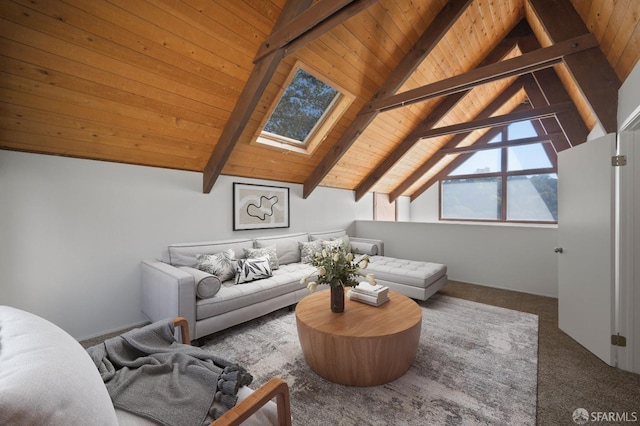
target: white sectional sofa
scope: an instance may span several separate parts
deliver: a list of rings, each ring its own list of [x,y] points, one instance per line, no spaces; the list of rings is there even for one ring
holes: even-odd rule
[[[163,250],[162,259],[150,259],[142,261],[142,311],[152,322],[171,317],[183,317],[188,321],[191,338],[197,339],[279,309],[294,305],[309,293],[305,285],[300,284],[300,279],[314,273],[315,268],[302,261],[305,251],[300,249],[314,242],[339,240],[347,236],[344,230],[323,232],[287,234],[286,235],[218,241],[172,244]],[[374,273],[378,282],[412,298],[425,300],[446,284],[447,278],[445,265],[384,257],[384,246],[383,241],[349,237],[349,243],[358,253],[370,255],[370,262],[366,272]],[[237,259],[245,259],[245,253],[253,249],[270,250],[275,246],[278,267],[272,269],[272,276],[238,284],[233,279],[211,284],[215,278],[196,269],[199,263],[198,255],[210,255],[231,250]]]

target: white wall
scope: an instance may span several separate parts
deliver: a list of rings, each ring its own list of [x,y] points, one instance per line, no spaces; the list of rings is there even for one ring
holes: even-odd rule
[[[411,203],[410,211],[411,222],[439,222],[439,184],[436,182]]]
[[[318,187],[307,200],[302,199],[302,185],[220,176],[210,194],[202,194],[202,173],[196,173],[0,150],[0,298],[0,302],[36,313],[59,325],[77,338],[84,338],[141,323],[144,319],[140,311],[140,259],[161,256],[162,247],[170,243],[224,239],[343,228],[352,228],[354,219],[372,219],[373,200],[369,194],[356,204],[354,192]],[[290,187],[291,228],[260,231],[232,231],[232,185],[234,181]]]
[[[376,222],[365,220],[357,220],[355,226],[355,235],[359,237],[380,239],[384,241],[385,255],[393,257],[430,261],[447,265],[449,278],[453,280],[553,297],[557,297],[558,274],[557,269],[557,255],[552,251],[557,241],[557,229],[553,226],[529,226],[455,223]]]
[[[405,196],[401,196],[396,199],[397,211],[397,221],[403,222],[407,221],[411,221],[411,202],[410,197]]]
[[[638,99],[638,95],[640,92],[640,62],[637,62],[630,74],[623,83],[618,93],[618,109],[617,113],[618,121],[618,129],[623,129],[625,128],[640,115],[640,105]]]

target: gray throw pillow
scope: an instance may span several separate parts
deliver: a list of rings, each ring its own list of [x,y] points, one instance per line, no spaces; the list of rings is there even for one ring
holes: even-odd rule
[[[196,288],[196,296],[201,299],[211,298],[217,294],[221,287],[221,280],[216,276],[198,269],[187,267],[180,267],[178,268],[190,274],[194,277]]]
[[[222,281],[226,281],[232,279],[235,275],[235,268],[234,264],[235,260],[235,253],[233,249],[228,249],[226,251],[214,254],[198,254],[196,258],[198,262],[197,269],[217,276]]]
[[[323,247],[321,239],[309,242],[303,243],[304,242],[299,243],[300,252],[301,258],[301,262],[307,264],[311,263],[311,261],[314,257],[316,253],[321,252]]]
[[[348,235],[343,235],[345,236],[335,238],[331,238],[331,242],[340,241],[342,247],[344,251],[348,252],[352,252],[350,241],[350,239]]]
[[[339,249],[343,249],[343,244],[342,240],[335,240],[331,241],[323,240],[322,243],[323,248],[329,250]]]
[[[275,245],[271,245],[266,247],[253,249],[254,248],[244,249],[244,253],[246,258],[257,258],[267,256],[269,257],[270,266],[273,271],[279,268],[279,262],[277,254]]]

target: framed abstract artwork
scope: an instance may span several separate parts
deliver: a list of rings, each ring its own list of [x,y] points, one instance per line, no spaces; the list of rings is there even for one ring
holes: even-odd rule
[[[289,188],[272,186],[238,183],[233,183],[233,230],[269,229],[270,228],[288,228],[290,224],[289,211]]]

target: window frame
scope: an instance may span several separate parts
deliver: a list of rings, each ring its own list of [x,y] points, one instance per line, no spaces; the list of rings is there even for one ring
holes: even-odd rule
[[[253,139],[252,143],[281,150],[283,149],[295,154],[312,155],[326,138],[330,132],[344,114],[355,99],[354,95],[332,79],[323,74],[300,60],[296,60],[278,94],[274,99],[258,129],[257,134]],[[302,70],[340,92],[325,110],[303,142],[263,130],[267,123],[276,108],[279,104],[285,92],[293,80],[298,69]]]
[[[440,221],[461,222],[508,223],[547,224],[558,224],[557,220],[553,221],[533,220],[507,220],[507,214],[508,195],[507,193],[508,177],[517,176],[539,175],[550,174],[558,174],[557,168],[551,158],[548,159],[552,165],[551,167],[532,169],[508,171],[508,147],[496,148],[501,150],[501,166],[500,171],[496,172],[467,174],[449,176],[449,174],[438,181],[439,187],[439,210],[438,215]],[[484,178],[494,178],[497,177],[501,179],[501,204],[500,208],[501,214],[501,219],[481,219],[459,218],[449,218],[443,217],[443,181]],[[504,126],[499,133],[502,137],[500,141],[509,141],[508,126]],[[545,151],[548,158],[549,154]]]

